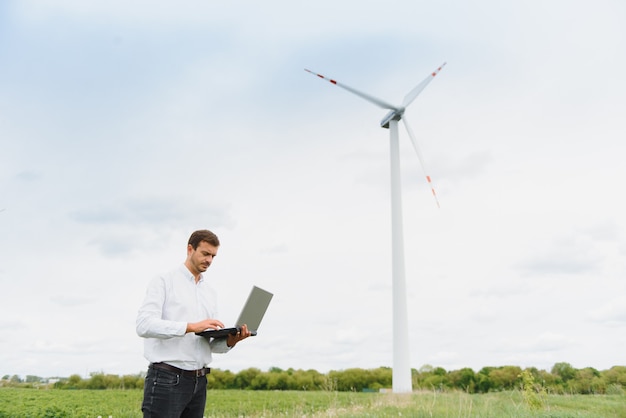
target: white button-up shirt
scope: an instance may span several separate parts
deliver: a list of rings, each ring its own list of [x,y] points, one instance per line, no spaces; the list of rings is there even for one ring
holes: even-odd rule
[[[208,366],[212,359],[212,352],[223,353],[229,350],[225,338],[212,340],[210,344],[205,338],[186,331],[187,323],[197,322],[209,318],[218,319],[216,293],[209,285],[202,275],[197,284],[192,274],[183,263],[176,270],[152,280],[148,286],[145,298],[139,310],[136,322],[137,335],[144,338],[144,356],[151,363],[164,362],[184,370],[195,370]]]

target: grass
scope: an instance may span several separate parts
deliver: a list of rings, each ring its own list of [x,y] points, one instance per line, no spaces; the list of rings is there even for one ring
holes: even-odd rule
[[[528,404],[523,393],[518,391],[483,394],[424,392],[401,395],[375,393],[330,392],[209,390],[205,416],[218,418],[225,417],[297,417],[302,418],[333,417],[414,417],[497,418],[511,417],[580,418],[626,418],[626,395],[546,395],[541,408]],[[0,418],[58,418],[89,417],[140,418],[142,390],[60,390],[0,388]]]

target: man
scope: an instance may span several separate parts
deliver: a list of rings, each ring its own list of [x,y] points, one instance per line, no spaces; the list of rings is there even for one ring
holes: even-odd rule
[[[242,340],[250,336],[247,326],[243,325],[239,333],[209,342],[205,338],[194,334],[205,330],[223,328],[224,324],[217,319],[216,294],[203,275],[216,256],[220,244],[217,236],[209,230],[198,230],[191,235],[188,242],[186,261],[175,270],[151,281],[137,316],[136,327],[137,334],[144,339],[144,355],[150,363],[145,381],[142,408],[144,417],[183,418],[202,418],[205,409],[208,366],[212,358],[212,353],[225,353]]]

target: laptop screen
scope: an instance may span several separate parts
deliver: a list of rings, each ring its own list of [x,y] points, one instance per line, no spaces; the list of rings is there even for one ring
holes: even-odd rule
[[[246,324],[251,331],[257,331],[269,304],[273,296],[273,294],[254,285],[253,287],[235,325],[240,326]]]

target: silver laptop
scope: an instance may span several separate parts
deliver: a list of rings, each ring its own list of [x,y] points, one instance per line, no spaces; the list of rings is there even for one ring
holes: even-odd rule
[[[242,325],[246,324],[252,335],[256,335],[262,319],[266,311],[273,296],[273,294],[254,285],[234,327],[226,328],[215,330],[210,329],[196,334],[204,337],[208,339],[215,338],[225,337],[230,334],[235,334],[240,330]]]

